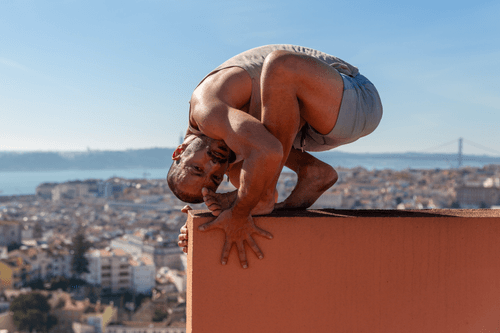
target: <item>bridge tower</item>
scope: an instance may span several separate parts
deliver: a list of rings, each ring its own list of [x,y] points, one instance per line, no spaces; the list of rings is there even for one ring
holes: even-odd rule
[[[463,138],[459,138],[458,155],[458,167],[459,169],[462,165],[462,154],[463,142]]]

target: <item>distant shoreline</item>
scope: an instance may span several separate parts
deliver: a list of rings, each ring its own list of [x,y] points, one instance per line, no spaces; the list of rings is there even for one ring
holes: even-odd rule
[[[10,172],[31,171],[35,172],[50,171],[66,171],[73,170],[78,171],[124,169],[151,169],[168,168],[171,163],[171,158],[174,148],[153,148],[121,151],[97,151],[75,152],[0,152],[0,172]],[[450,167],[458,167],[458,155],[449,153],[417,153],[413,152],[401,153],[348,153],[340,151],[329,151],[311,154],[335,167],[346,164],[350,167],[358,162],[359,166],[368,165],[381,165],[380,168],[384,167],[391,168],[389,160],[399,165],[411,164],[404,161],[431,161],[444,163]],[[500,164],[500,157],[488,155],[462,155],[463,164]],[[423,168],[433,168],[430,165]],[[399,166],[395,169],[404,168]]]

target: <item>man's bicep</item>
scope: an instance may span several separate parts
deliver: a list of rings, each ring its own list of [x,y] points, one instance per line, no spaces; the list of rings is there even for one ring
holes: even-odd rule
[[[231,149],[244,157],[247,157],[255,151],[273,151],[281,150],[281,144],[266,128],[260,121],[246,113],[236,110],[229,110],[228,115],[228,122],[227,131],[224,135],[224,140]]]

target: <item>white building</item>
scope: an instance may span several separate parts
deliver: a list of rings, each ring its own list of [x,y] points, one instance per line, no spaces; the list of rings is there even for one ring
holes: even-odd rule
[[[36,189],[36,195],[44,199],[52,200],[52,190],[59,184],[57,183],[43,183],[39,185],[38,185]]]
[[[183,253],[181,248],[177,246],[170,246],[165,242],[150,242],[150,244],[144,244],[142,237],[135,235],[124,235],[121,237],[116,238],[111,241],[110,248],[121,249],[134,257],[140,257],[146,255],[153,259],[155,266],[160,267],[166,266],[172,268],[181,270],[183,268],[182,257]]]
[[[58,201],[64,199],[73,199],[81,197],[91,197],[95,195],[90,191],[91,184],[84,182],[74,181],[76,182],[69,182],[61,184],[56,185],[51,191],[51,195],[52,201]]]
[[[153,261],[149,256],[143,256],[139,258],[130,259],[129,261],[131,268],[132,288],[135,292],[140,293],[151,293],[151,289],[155,287],[155,275],[156,269],[155,265]]]
[[[129,254],[120,249],[99,249],[92,251],[86,255],[89,262],[89,273],[85,274],[85,278],[88,283],[100,285],[104,289],[108,289],[113,292],[117,292],[131,289],[131,267],[129,261]]]
[[[126,252],[132,256],[142,256],[143,246],[143,240],[139,236],[127,234],[117,238],[111,240],[110,247],[116,249],[120,249]]]
[[[71,265],[72,255],[65,249],[60,250],[42,249],[31,249],[26,252],[29,257],[29,260],[32,266],[32,277],[35,278],[46,279],[57,276],[63,276],[68,278],[72,276]]]

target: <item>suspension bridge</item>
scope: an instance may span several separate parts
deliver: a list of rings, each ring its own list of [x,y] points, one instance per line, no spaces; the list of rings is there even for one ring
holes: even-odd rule
[[[460,168],[462,165],[464,157],[463,150],[464,143],[465,143],[481,150],[487,152],[491,154],[495,154],[497,156],[491,156],[500,158],[500,151],[495,149],[490,148],[467,139],[462,138],[458,138],[449,142],[434,146],[418,152],[421,153],[430,153],[442,148],[447,147],[454,145],[458,147],[457,158],[457,166]]]

